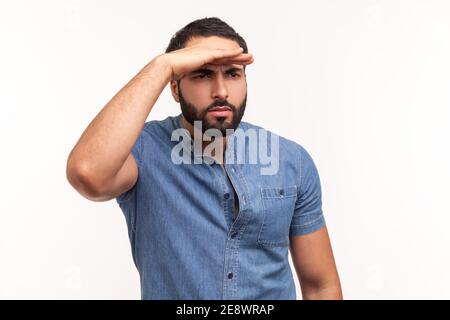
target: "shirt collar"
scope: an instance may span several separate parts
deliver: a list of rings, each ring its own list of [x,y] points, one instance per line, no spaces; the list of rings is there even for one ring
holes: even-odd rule
[[[180,143],[184,144],[185,150],[191,150],[192,154],[193,154],[194,158],[205,159],[207,160],[201,163],[210,164],[218,163],[215,158],[211,157],[207,154],[203,155],[199,152],[194,152],[194,141],[191,135],[188,130],[183,127],[181,121],[182,117],[182,113],[181,113],[175,117],[175,121],[176,129],[182,129],[181,133],[183,137],[182,141]],[[232,145],[232,150],[229,148],[230,144],[229,142],[231,138],[238,137],[236,136],[240,135],[243,129],[242,122],[240,122],[237,128],[231,135],[227,136],[227,144],[225,152],[225,160],[231,151],[234,153],[233,159],[236,159],[237,155],[237,150],[238,144],[234,143],[230,145]],[[242,129],[238,131],[237,129]]]

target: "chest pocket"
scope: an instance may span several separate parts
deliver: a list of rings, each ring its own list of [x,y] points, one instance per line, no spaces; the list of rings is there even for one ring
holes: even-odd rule
[[[280,187],[276,188],[261,188],[261,193],[264,217],[258,237],[258,243],[267,246],[287,246],[289,243],[289,230],[295,206],[297,191],[297,186],[293,185],[293,186]]]

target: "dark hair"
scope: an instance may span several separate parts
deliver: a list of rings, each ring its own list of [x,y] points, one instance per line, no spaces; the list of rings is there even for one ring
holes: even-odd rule
[[[192,38],[198,36],[208,37],[209,36],[218,36],[236,41],[243,50],[244,53],[248,53],[247,45],[244,39],[230,26],[227,23],[216,17],[205,17],[207,18],[198,19],[191,22],[174,34],[166,50],[166,53],[176,50],[184,48],[187,42]]]

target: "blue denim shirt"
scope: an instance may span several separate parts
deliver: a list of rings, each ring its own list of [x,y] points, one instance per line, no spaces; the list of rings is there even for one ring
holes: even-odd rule
[[[172,140],[172,131],[182,128],[181,114],[159,121],[147,121],[132,150],[138,166],[138,178],[136,184],[129,190],[120,195],[116,199],[126,219],[134,262],[140,275],[141,299],[297,299],[293,276],[288,260],[289,237],[307,234],[319,229],[325,225],[321,204],[321,189],[318,173],[311,157],[301,145],[279,136],[278,150],[279,162],[276,174],[267,175],[261,174],[262,163],[224,163],[224,166],[212,161],[205,161],[200,164],[188,163],[175,164],[171,157],[172,149],[181,142]],[[233,137],[249,129],[264,130],[270,138],[275,134],[258,126],[242,121]],[[248,155],[249,145],[236,144],[226,147],[226,154],[242,151]],[[234,186],[239,202],[239,211],[236,218],[234,214]],[[192,152],[191,159],[202,156]],[[269,144],[269,150],[274,150]]]

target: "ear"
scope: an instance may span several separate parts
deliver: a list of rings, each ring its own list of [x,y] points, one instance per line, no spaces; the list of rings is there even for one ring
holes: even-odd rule
[[[170,80],[170,86],[172,95],[175,101],[179,103],[180,102],[179,97],[178,90],[179,90],[178,86],[177,81],[174,80]]]

